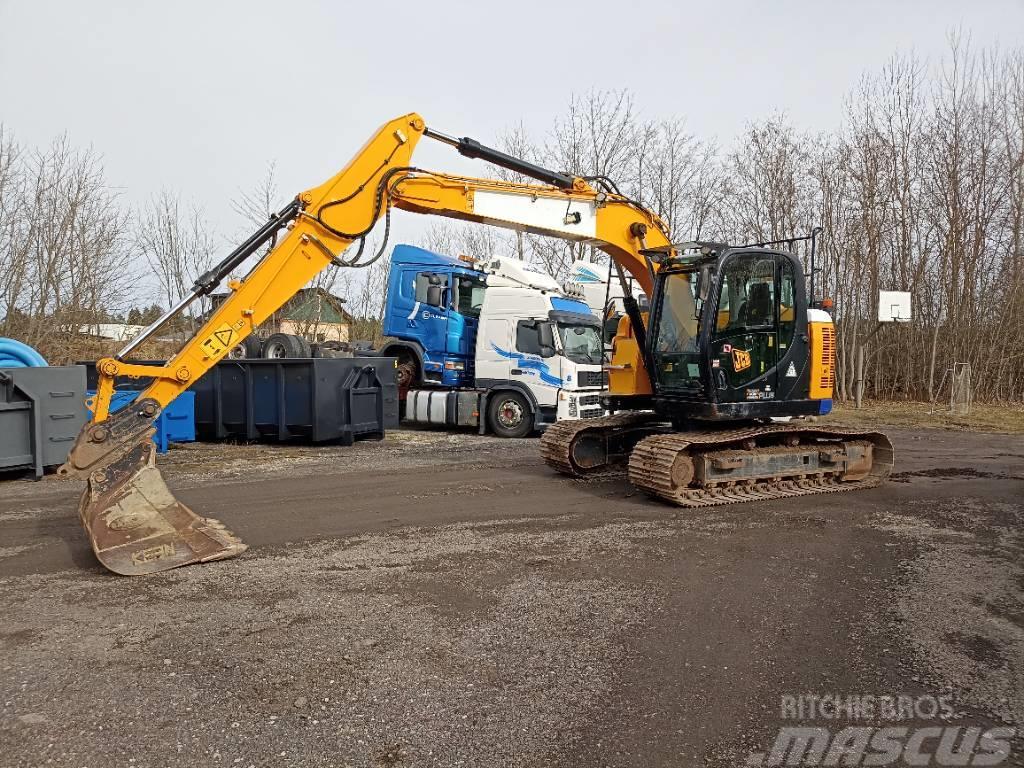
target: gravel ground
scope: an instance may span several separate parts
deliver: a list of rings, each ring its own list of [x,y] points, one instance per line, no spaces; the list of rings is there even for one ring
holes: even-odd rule
[[[894,429],[899,473],[886,487],[869,491],[695,511],[679,510],[639,495],[622,479],[580,482],[554,476],[536,459],[537,441],[503,441],[466,434],[406,430],[354,448],[190,445],[161,458],[170,486],[195,509],[215,514],[253,546],[240,558],[140,579],[116,578],[97,567],[73,516],[77,485],[51,478],[39,483],[9,480],[0,485],[0,741],[2,766],[540,766],[743,765],[748,753],[769,748],[781,724],[780,697],[806,693],[944,695],[955,701],[957,725],[1024,725],[1024,541],[1021,537],[1024,447],[1018,437]],[[1019,740],[1007,765],[1024,765]]]

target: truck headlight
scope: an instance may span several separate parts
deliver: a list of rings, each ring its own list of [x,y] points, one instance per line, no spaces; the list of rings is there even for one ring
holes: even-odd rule
[[[466,368],[464,362],[456,361],[446,361],[444,364],[445,369],[450,370],[458,371],[462,371]]]

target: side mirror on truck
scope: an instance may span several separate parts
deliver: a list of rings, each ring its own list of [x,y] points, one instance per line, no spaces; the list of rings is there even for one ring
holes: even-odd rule
[[[443,288],[439,285],[430,285],[427,287],[426,298],[426,302],[429,306],[436,307],[441,307],[443,304]]]
[[[546,358],[555,356],[556,352],[552,327],[551,323],[543,322],[538,323],[538,335],[541,357]]]

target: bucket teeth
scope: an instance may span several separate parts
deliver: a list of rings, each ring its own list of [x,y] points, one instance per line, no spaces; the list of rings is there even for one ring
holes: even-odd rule
[[[242,553],[247,549],[247,545],[238,537],[230,531],[220,522],[212,518],[203,518],[201,526],[197,526],[197,530],[219,543],[222,549],[202,559],[201,562],[206,562],[230,558]]]

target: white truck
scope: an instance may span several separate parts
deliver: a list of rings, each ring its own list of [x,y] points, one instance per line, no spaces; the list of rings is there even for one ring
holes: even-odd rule
[[[607,393],[600,321],[578,293],[570,293],[547,274],[517,259],[496,257],[480,261],[441,255],[409,245],[399,245],[393,250],[383,331],[392,340],[382,347],[379,354],[398,357],[400,390],[405,400],[404,417],[410,422],[473,427],[505,437],[522,437],[545,428],[557,420],[596,417],[605,413],[601,397]]]
[[[579,293],[592,312],[601,318],[605,345],[609,348],[619,320],[625,312],[623,303],[624,291],[616,275],[610,273],[608,265],[585,260],[576,260],[571,267],[567,287]],[[646,312],[649,305],[648,298],[630,276],[627,280],[627,285],[640,307],[641,311]]]

